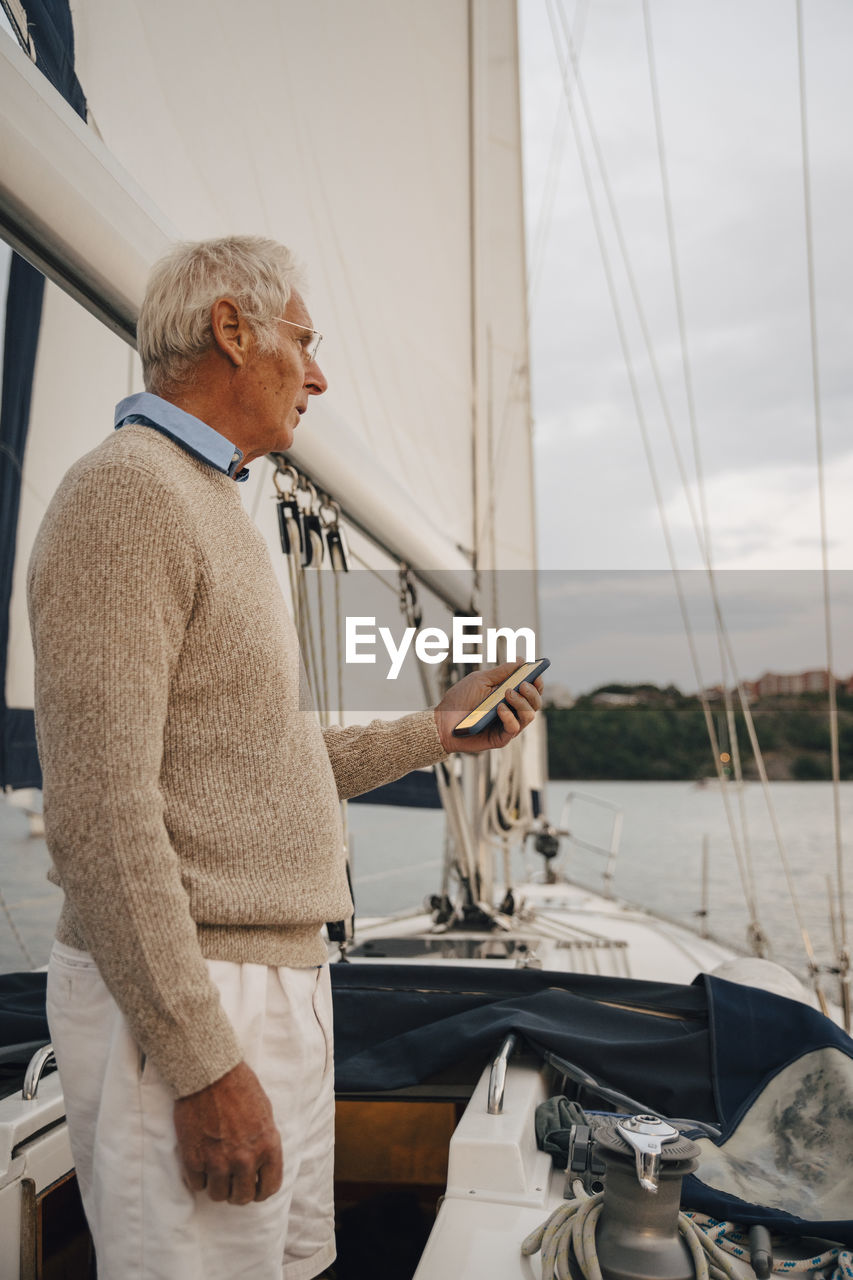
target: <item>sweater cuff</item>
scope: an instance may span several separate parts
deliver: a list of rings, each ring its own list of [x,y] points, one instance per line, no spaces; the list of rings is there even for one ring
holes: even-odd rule
[[[408,769],[412,770],[442,762],[449,757],[442,744],[435,718],[434,708],[428,708],[402,718],[397,724],[404,735],[401,745],[408,761],[410,758],[414,762],[408,765]]]
[[[151,1054],[163,1077],[174,1093],[176,1098],[182,1098],[198,1092],[219,1080],[240,1063],[244,1056],[230,1023],[222,1014],[226,1026],[220,1026],[221,1035],[204,1034],[208,1029],[199,1029],[198,1035],[185,1042],[186,1052],[179,1052],[179,1043],[170,1042],[167,1050],[161,1043]]]

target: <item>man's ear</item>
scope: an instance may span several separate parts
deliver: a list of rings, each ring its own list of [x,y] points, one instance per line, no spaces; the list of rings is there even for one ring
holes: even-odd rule
[[[214,345],[230,363],[236,367],[241,367],[244,363],[252,335],[247,321],[235,300],[229,297],[223,297],[215,301],[211,309],[211,325]]]

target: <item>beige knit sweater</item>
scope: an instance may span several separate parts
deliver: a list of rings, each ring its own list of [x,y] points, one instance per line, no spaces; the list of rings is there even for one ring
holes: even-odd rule
[[[432,711],[356,728],[321,730],[314,713],[300,708],[298,642],[264,542],[243,508],[235,482],[146,425],[127,425],[72,467],[46,514],[33,551],[28,581],[36,659],[36,720],[43,774],[47,841],[66,898],[56,936],[69,945],[90,951],[141,1046],[179,1097],[212,1083],[240,1061],[242,1053],[205,968],[204,958],[301,967],[321,964],[326,954],[319,927],[350,912],[338,801],[444,757]]]

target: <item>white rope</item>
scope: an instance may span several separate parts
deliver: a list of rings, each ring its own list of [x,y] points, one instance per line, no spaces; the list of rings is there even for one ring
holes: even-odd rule
[[[344,652],[341,599],[340,588],[340,575],[339,571],[334,571],[335,634],[336,641],[337,708],[339,725],[344,725]],[[343,801],[344,806],[347,801]]]
[[[828,536],[816,300],[807,112],[805,59],[801,0],[796,0],[796,19],[799,77],[799,93],[809,313],[819,510],[820,518],[824,621],[829,702],[830,744],[833,792],[833,803],[840,940],[839,966],[842,973],[842,1001],[844,1008],[846,1031],[850,1031],[849,957],[847,947],[847,929],[843,848],[840,797],[840,772],[838,718],[834,675],[828,553]]]
[[[315,572],[317,603],[318,626],[320,639],[320,662],[318,682],[318,693],[322,688],[322,696],[319,708],[321,724],[327,728],[330,723],[330,712],[328,666],[324,596],[324,586],[325,574],[323,569],[318,567]]]
[[[297,589],[299,597],[299,632],[300,648],[305,664],[314,705],[320,714],[321,701],[318,668],[314,639],[314,632],[305,579],[305,570],[300,564],[297,569]]]
[[[643,1],[652,94],[675,294],[689,417],[702,519],[701,537],[697,527],[697,537],[703,552],[714,609],[716,634],[721,651],[721,667],[728,700],[727,664],[730,663],[773,831],[817,997],[825,1013],[826,1005],[818,984],[818,966],[803,916],[785,845],[777,819],[750,706],[746,697],[722,614],[711,557],[711,550],[691,375],[665,156],[650,17],[647,0]],[[745,852],[744,866],[749,882],[748,892],[754,902],[755,884],[744,799],[742,790],[738,793]],[[813,304],[813,275],[811,254],[810,213],[805,123],[803,115],[804,172],[806,176],[806,188],[810,297]],[[753,909],[750,929],[754,947],[760,954],[765,938]],[[673,437],[673,446],[694,527],[696,521],[677,444]],[[835,790],[837,862],[841,863],[840,834],[840,801]],[[830,636],[828,578],[824,576],[827,641]],[[730,720],[730,738],[738,769],[739,751]],[[812,309],[813,352],[816,360],[816,326]],[[841,958],[842,973],[847,971],[846,947]],[[830,700],[833,707],[835,690],[830,675]],[[823,523],[822,547],[825,556],[827,541]],[[804,86],[804,67],[801,55],[801,86]],[[819,400],[815,408],[819,434]],[[828,668],[831,674],[832,658],[828,649]],[[839,896],[843,899],[843,884],[839,880]],[[817,394],[817,372],[815,363],[815,385]],[[804,91],[800,101],[804,112]],[[721,779],[724,797],[726,783]],[[671,418],[665,413],[668,427]],[[837,735],[837,711],[835,717]]]
[[[525,784],[523,745],[519,738],[508,744],[497,756],[488,796],[480,817],[480,830],[483,835],[503,839],[509,831],[522,827],[528,829],[533,818],[528,789]]]
[[[556,22],[555,9],[561,20],[580,100],[586,113],[587,123],[610,202],[611,212],[630,281],[634,280],[627,257],[627,250],[588,107],[562,5],[545,0],[578,154],[620,344],[669,562],[672,569],[677,599],[700,696],[734,851],[744,894],[751,916],[755,916],[754,904],[749,897],[749,881],[745,871],[743,855],[728,800],[715,730],[707,698],[700,664],[668,522],[645,413],[642,402],[624,320],[588,164],[572,99],[567,60],[563,54]],[[635,282],[633,293],[643,333],[649,335]],[[649,336],[647,346],[654,368],[658,369]],[[665,399],[658,371],[657,377],[659,394]],[[689,489],[683,481],[689,504]]]
[[[467,886],[469,902],[478,905],[485,911],[489,911],[489,904],[480,902],[480,884],[475,833],[466,808],[464,793],[452,759],[447,767],[440,763],[432,767],[450,838],[445,847],[447,863],[444,878],[446,884],[451,866],[455,871],[458,879]],[[437,700],[433,682],[433,672],[422,663],[418,663],[418,671],[426,706],[434,705]],[[407,625],[412,626],[416,623],[416,604],[414,596],[398,586],[397,592]],[[402,580],[408,572],[407,567],[401,564],[398,569]]]
[[[819,1274],[823,1280],[851,1280],[853,1276],[853,1251],[841,1246],[832,1246],[821,1253],[798,1260],[775,1259],[772,1270],[776,1274]],[[688,1220],[694,1228],[699,1230],[705,1240],[710,1240],[721,1252],[744,1261],[749,1260],[749,1228],[724,1220],[720,1220],[692,1210],[684,1210],[680,1216]],[[777,1242],[784,1238],[774,1235],[771,1240]]]
[[[687,409],[700,509],[701,525],[701,542],[707,562],[711,561],[710,525],[707,510],[701,450],[697,423],[691,361],[689,357],[689,350],[682,289],[663,131],[651,19],[648,0],[643,0],[643,9],[651,92],[668,243],[685,389]]]
[[[733,729],[728,672],[729,666],[738,691],[740,707],[746,724],[761,783],[763,797],[772,825],[789,892],[817,996],[823,1007],[824,1002],[817,985],[817,966],[808,932],[805,928],[795,885],[788,862],[787,853],[778,824],[750,706],[746,697],[723,618],[712,560],[710,528],[706,507],[704,482],[680,276],[662,125],[651,19],[648,0],[644,0],[644,19],[651,90],[678,325],[689,423],[701,517],[701,534],[686,482],[686,476],[677,443],[673,437],[673,447],[691,517],[703,555],[714,612],[715,626],[736,777],[740,781],[740,757],[736,734]],[[743,788],[738,791],[740,826],[744,847],[744,863],[753,902],[755,893],[755,879]],[[755,910],[751,909],[750,935],[754,950],[763,955],[766,940]],[[725,781],[721,778],[722,791],[725,795]]]
[[[525,1238],[521,1246],[522,1256],[528,1257],[541,1251],[541,1280],[570,1280],[573,1262],[587,1280],[602,1280],[595,1239],[597,1225],[605,1199],[605,1192],[586,1198],[579,1197],[562,1205],[542,1224]],[[725,1277],[729,1280],[742,1280],[743,1271],[733,1262],[748,1263],[750,1255],[748,1229],[686,1210],[678,1214],[678,1230],[690,1253],[696,1280]],[[834,1246],[824,1252],[798,1261],[775,1260],[772,1270],[774,1274],[808,1274],[826,1280],[853,1280],[853,1252],[840,1246]]]
[[[558,103],[545,179],[533,236],[528,275],[528,311],[533,310],[545,257],[545,250],[552,217],[558,177],[566,142],[566,116],[561,103]],[[589,0],[578,0],[573,18],[573,42],[578,58],[580,58],[588,11]]]
[[[374,576],[384,587],[392,592],[395,596],[398,595],[398,587],[390,580],[389,571],[379,570],[372,566],[355,551],[351,551],[351,558],[359,563],[360,566]]]
[[[762,786],[767,810],[784,873],[789,894],[806,954],[815,992],[823,1013],[828,1015],[828,1007],[818,982],[819,969],[796,889],[789,857],[772,798],[764,760],[758,742],[754,722],[742,681],[737,677],[737,691],[749,738]],[[726,649],[731,659],[731,647],[729,639],[725,634]]]
[[[561,52],[551,0],[545,0],[581,166],[639,426],[692,663],[700,691],[700,696],[745,901],[751,916],[750,935],[760,941],[765,937],[757,920],[753,875],[747,872],[746,857],[736,832],[734,817],[728,799],[727,782],[719,758],[719,746],[707,699],[678,569],[649,436],[612,271],[592,186],[587,162],[569,90],[568,65]],[[706,546],[688,487],[683,459],[677,441],[649,331],[594,124],[572,46],[572,42],[561,0],[556,0],[580,101],[582,104],[641,329],[643,335],[697,540],[704,557]],[[725,623],[711,565],[705,557],[716,625],[735,679],[741,710],[745,721],[777,847],[818,1000],[826,1013],[826,1005],[817,983],[818,966],[805,924],[780,827],[776,816],[760,745]]]

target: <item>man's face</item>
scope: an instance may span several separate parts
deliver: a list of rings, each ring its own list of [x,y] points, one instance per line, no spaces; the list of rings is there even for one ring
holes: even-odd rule
[[[248,378],[245,390],[245,407],[250,415],[253,439],[251,453],[247,453],[245,462],[269,452],[285,452],[292,446],[295,432],[302,414],[307,410],[309,396],[321,394],[326,390],[327,382],[316,360],[306,363],[305,344],[314,336],[310,315],[301,296],[295,290],[291,295],[284,313],[285,323],[279,322],[279,350],[266,356],[253,351],[246,370]]]

